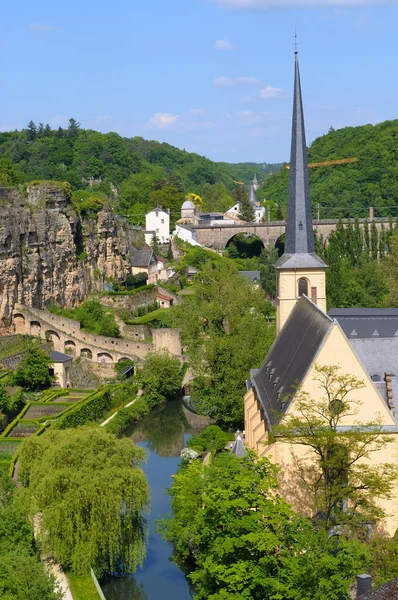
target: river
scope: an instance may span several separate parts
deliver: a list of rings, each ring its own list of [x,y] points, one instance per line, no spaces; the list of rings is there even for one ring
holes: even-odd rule
[[[176,473],[180,459],[180,453],[190,434],[199,432],[207,423],[206,419],[188,411],[181,401],[173,401],[159,407],[131,429],[126,434],[147,451],[148,458],[145,468],[150,487],[151,500],[150,513],[148,517],[149,534],[146,558],[142,569],[138,569],[133,577],[121,577],[108,576],[101,580],[101,587],[107,600],[174,600],[189,600],[193,597],[190,592],[189,584],[184,574],[171,560],[171,548],[155,530],[155,520],[170,512],[170,498],[166,493],[172,482],[171,476]]]

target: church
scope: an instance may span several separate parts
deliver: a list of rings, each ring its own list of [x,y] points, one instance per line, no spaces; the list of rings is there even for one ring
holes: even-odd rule
[[[398,425],[395,417],[394,392],[398,393],[398,309],[332,309],[327,314],[326,289],[326,265],[315,251],[307,161],[306,141],[298,55],[296,50],[293,117],[285,252],[276,263],[277,283],[276,317],[277,337],[259,369],[251,372],[244,401],[245,413],[245,440],[248,447],[280,466],[281,493],[300,512],[306,512],[305,499],[295,486],[294,465],[297,455],[304,458],[311,451],[303,445],[293,445],[273,434],[273,429],[295,412],[295,401],[300,393],[307,393],[314,402],[321,398],[322,390],[315,379],[317,366],[339,366],[339,373],[355,376],[364,383],[362,389],[349,392],[360,401],[357,415],[344,417],[343,427],[350,428],[379,419],[382,425],[383,433],[391,437],[392,442],[371,454],[372,465],[391,463],[398,465]],[[383,523],[383,530],[391,535],[398,529],[398,482],[391,499],[379,501],[387,516]]]

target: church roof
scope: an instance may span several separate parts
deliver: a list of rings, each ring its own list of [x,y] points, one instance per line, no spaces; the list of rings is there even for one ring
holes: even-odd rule
[[[393,600],[398,598],[398,576],[377,588],[366,593],[360,596],[361,600]]]
[[[288,206],[287,213],[285,252],[288,257],[287,261],[284,256],[275,264],[276,268],[302,268],[325,267],[325,265],[315,252],[309,183],[305,128],[299,66],[297,51],[295,57],[295,73],[292,130],[290,165]],[[305,255],[311,255],[310,265],[308,263],[309,259],[304,259]],[[294,261],[289,260],[296,254]]]
[[[330,316],[338,321],[346,336],[350,339],[398,338],[398,308],[332,308],[328,313]]]
[[[256,391],[258,398],[267,417],[267,421],[272,425],[277,424],[286,407],[286,397],[294,395],[297,384],[301,383],[335,321],[330,318],[305,296],[302,296],[296,304],[276,339],[259,370],[251,377],[251,381]]]

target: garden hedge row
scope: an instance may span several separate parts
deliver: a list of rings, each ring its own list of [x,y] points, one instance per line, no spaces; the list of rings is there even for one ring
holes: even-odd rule
[[[74,406],[63,416],[54,421],[53,426],[57,428],[64,429],[83,425],[90,421],[94,421],[102,417],[105,411],[110,409],[111,403],[111,399],[110,390],[111,386],[106,386],[106,387],[91,395]]]

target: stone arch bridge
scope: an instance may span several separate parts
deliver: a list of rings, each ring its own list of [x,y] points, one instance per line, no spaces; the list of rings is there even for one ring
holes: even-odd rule
[[[282,221],[259,223],[247,223],[227,224],[223,225],[221,220],[219,224],[190,226],[194,233],[195,240],[204,247],[208,247],[217,250],[223,250],[234,236],[242,233],[255,235],[263,242],[264,246],[275,246],[279,238],[285,233],[286,227],[286,222]],[[339,222],[337,219],[329,220],[315,220],[313,223],[315,231],[326,241]],[[388,226],[389,218],[376,218],[367,221],[370,223],[374,221],[379,232],[382,230],[382,225]],[[360,226],[363,228],[366,219],[359,219]],[[348,220],[343,220],[343,224],[347,224]]]
[[[71,319],[49,313],[40,309],[20,305],[16,305],[13,314],[13,322],[15,333],[33,335],[52,342],[54,350],[68,354],[74,357],[82,356],[98,363],[113,364],[127,359],[141,362],[152,351],[167,349],[176,356],[180,358],[182,353],[179,332],[171,329],[154,329],[152,333],[152,343],[146,343],[137,340],[107,337],[81,331],[79,322]]]

